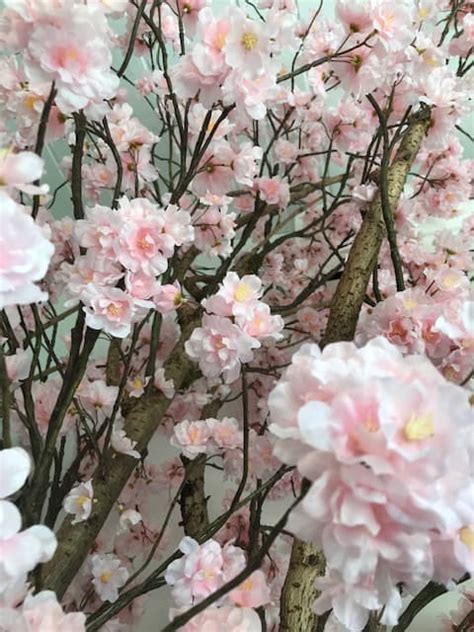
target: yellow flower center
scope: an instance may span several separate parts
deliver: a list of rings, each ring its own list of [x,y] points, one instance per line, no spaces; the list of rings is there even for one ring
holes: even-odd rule
[[[377,420],[370,416],[363,422],[364,429],[365,428],[368,432],[372,433],[377,432],[379,429],[379,424]]]
[[[459,535],[461,542],[467,546],[470,550],[474,551],[474,528],[468,527],[464,527],[459,531]]]
[[[420,441],[434,436],[435,430],[432,415],[428,414],[423,415],[412,415],[412,416],[404,427],[404,432],[405,438],[409,441]]]
[[[247,284],[243,283],[239,283],[235,291],[234,296],[235,300],[238,302],[244,302],[249,298],[251,297],[252,291],[250,287]]]
[[[102,573],[99,578],[101,582],[105,584],[109,582],[112,577],[113,573],[110,571],[106,571]]]
[[[222,32],[221,32],[219,33],[218,33],[214,41],[214,45],[216,49],[221,50],[222,50],[225,44],[226,40],[226,34]]]
[[[81,495],[83,496],[79,496],[76,500],[76,504],[79,506],[77,507],[83,508],[86,503],[90,500],[87,496]]]
[[[107,310],[108,315],[112,317],[119,317],[121,313],[121,308],[117,305],[112,303],[108,306],[106,312]]]
[[[245,32],[244,32],[241,38],[241,44],[244,49],[248,52],[253,50],[256,46],[258,41],[258,37],[253,33],[249,31]]]

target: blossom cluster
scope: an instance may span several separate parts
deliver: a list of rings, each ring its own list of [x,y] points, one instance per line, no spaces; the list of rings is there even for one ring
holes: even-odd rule
[[[111,47],[112,35],[104,10],[105,3],[98,2],[85,4],[74,0],[55,0],[51,2],[43,0],[35,3],[6,0],[0,28],[0,40],[12,53],[22,52],[23,65],[22,72],[33,100],[46,101],[54,83],[56,105],[60,113],[69,114],[83,110],[97,118],[105,112],[105,100],[114,97],[119,85],[119,78],[111,71],[112,55]],[[122,2],[122,11],[126,5]]]
[[[35,525],[21,531],[21,516],[17,507],[10,501],[5,499],[19,490],[25,482],[30,472],[31,466],[30,458],[25,450],[17,447],[0,450],[0,626],[7,632],[39,632],[46,629],[59,630],[60,626],[73,632],[85,632],[85,616],[81,613],[64,613],[54,594],[49,591],[43,591],[33,596],[29,592],[26,575],[39,564],[48,561],[53,557],[57,544],[54,533],[48,528],[42,525]]]
[[[220,420],[210,418],[203,420],[193,421],[183,420],[174,426],[174,434],[171,439],[171,444],[180,449],[183,455],[190,459],[194,459],[197,455],[207,453],[211,454],[220,450],[231,450],[241,446],[242,440],[241,434],[237,420],[234,418],[224,417]]]
[[[199,362],[200,369],[207,378],[216,378],[222,374],[225,382],[232,382],[238,377],[242,363],[250,362],[254,358],[253,349],[261,348],[261,340],[279,340],[282,336],[281,332],[285,324],[280,315],[272,315],[269,306],[260,299],[263,294],[262,281],[256,275],[246,275],[241,278],[234,272],[228,272],[215,295],[202,301],[202,305],[206,311],[202,319],[202,326],[195,329],[184,347],[189,357]]]
[[[353,632],[364,629],[371,610],[383,609],[382,623],[395,626],[402,607],[400,590],[415,595],[430,579],[445,584],[474,568],[473,533],[474,515],[471,501],[474,488],[471,412],[466,392],[443,378],[426,357],[414,355],[403,357],[399,350],[382,337],[376,337],[361,348],[345,342],[328,345],[322,352],[316,345],[304,345],[294,356],[290,367],[270,395],[271,430],[277,437],[276,454],[285,463],[296,464],[301,474],[312,482],[309,491],[290,517],[288,528],[298,536],[321,547],[327,560],[327,575],[316,582],[321,594],[316,603],[317,612],[322,613],[331,608],[340,623]]]
[[[87,250],[85,254],[76,258],[73,264],[64,263],[62,267],[69,294],[85,303],[86,324],[93,329],[101,329],[114,336],[124,338],[130,333],[132,323],[136,321],[146,308],[153,308],[153,298],[157,299],[157,309],[162,309],[163,291],[157,277],[162,275],[168,268],[168,261],[174,253],[175,248],[191,242],[193,235],[189,214],[174,205],[169,205],[163,209],[146,198],[128,199],[122,196],[117,210],[98,205],[87,210],[86,219],[76,221],[75,230],[78,244]],[[171,303],[177,298],[173,292]]]
[[[474,320],[474,306],[467,276],[458,270],[444,266],[438,268],[425,287],[416,287],[394,294],[364,313],[360,320],[356,340],[357,344],[363,344],[373,337],[382,335],[405,353],[426,354],[448,379],[461,383],[468,375],[471,368],[474,342],[472,331]]]
[[[200,545],[192,538],[186,537],[181,540],[179,548],[183,556],[169,565],[165,573],[165,581],[172,587],[172,595],[176,606],[170,613],[172,617],[204,599],[238,575],[246,567],[246,559],[244,551],[229,542],[222,547],[216,540],[210,539]],[[220,623],[231,625],[229,629],[242,630],[242,632],[260,632],[261,628],[260,618],[253,609],[267,604],[270,600],[270,594],[265,575],[261,570],[256,570],[252,574],[217,604],[208,608],[199,616],[193,619],[181,629],[186,632],[193,632],[204,629],[212,629]]]
[[[39,179],[43,171],[44,163],[40,157],[31,152],[15,153],[7,149],[0,151],[0,221],[2,228],[0,236],[0,310],[7,306],[43,301],[47,299],[47,293],[41,290],[36,283],[45,277],[54,249],[48,238],[48,227],[41,228],[29,214],[25,206],[16,202],[12,196],[19,191],[31,194],[44,193],[47,189],[31,184]]]

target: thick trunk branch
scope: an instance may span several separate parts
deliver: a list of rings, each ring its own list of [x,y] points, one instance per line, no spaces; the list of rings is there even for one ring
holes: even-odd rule
[[[115,452],[110,448],[103,458],[103,463],[97,468],[93,478],[94,502],[92,513],[88,520],[72,526],[72,517],[66,518],[57,533],[58,547],[53,559],[42,568],[42,587],[55,591],[60,599],[79,570],[122,490],[137,464],[136,459]],[[141,397],[125,417],[125,429],[128,436],[137,443],[136,450],[143,451],[159,426],[171,401],[159,392]],[[196,366],[186,355],[183,348],[184,342],[199,322],[195,318],[191,318],[183,329],[181,339],[165,366],[167,379],[173,379],[176,390],[186,387],[196,376]]]
[[[332,302],[323,344],[353,339],[362,305],[370,278],[377,263],[379,251],[385,234],[382,207],[382,199],[379,193],[367,210],[360,230],[355,238]],[[311,630],[316,621],[312,606],[316,597],[314,582],[315,578],[324,573],[324,562],[320,553],[318,566],[306,563],[315,553],[314,545],[303,543],[295,537],[290,564],[282,593],[280,614],[282,623],[281,631]],[[386,191],[392,212],[396,210],[411,167],[415,159],[428,128],[430,120],[430,109],[424,108],[412,117],[392,164],[388,170]]]

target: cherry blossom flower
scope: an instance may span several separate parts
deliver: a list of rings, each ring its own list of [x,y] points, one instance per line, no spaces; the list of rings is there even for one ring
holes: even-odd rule
[[[208,442],[212,434],[212,426],[207,420],[201,421],[191,421],[185,420],[174,426],[174,434],[171,440],[172,445],[179,447],[184,455],[189,459],[193,459],[198,455],[207,452]]]
[[[93,491],[92,480],[89,480],[84,483],[81,483],[72,489],[63,501],[63,508],[68,513],[74,515],[74,519],[72,520],[72,524],[76,524],[85,521],[90,517],[92,510],[94,494]]]
[[[253,77],[260,74],[264,69],[266,64],[269,60],[270,42],[264,26],[258,21],[248,19],[242,11],[237,9],[233,9],[230,14],[229,29],[223,49],[226,62],[231,68],[238,69],[245,75],[249,77]]]
[[[236,379],[240,372],[241,362],[249,362],[253,357],[252,349],[259,347],[259,342],[249,336],[227,318],[204,314],[202,321],[202,327],[195,328],[189,340],[185,344],[185,349],[190,358],[198,361],[201,371],[208,377],[215,378],[222,375],[225,381],[229,383]]]
[[[261,632],[262,628],[260,619],[257,613],[251,608],[234,607],[225,605],[220,607],[211,607],[206,609],[186,624],[182,629],[183,632],[200,632],[205,629],[211,632],[218,632],[224,627],[235,632]]]
[[[45,277],[54,249],[53,245],[48,240],[44,230],[40,228],[28,214],[5,193],[0,190],[0,220],[2,227],[0,242],[0,309],[9,305],[26,304],[47,300],[47,293],[40,290],[36,283]]]
[[[27,595],[20,609],[6,608],[0,607],[0,625],[5,632],[41,632],[45,630],[49,632],[61,632],[65,630],[69,632],[85,632],[85,614],[78,612],[64,612],[55,595],[52,591],[42,591],[34,595]]]
[[[468,509],[464,499],[473,492],[469,469],[473,448],[468,399],[465,390],[446,381],[424,356],[404,356],[383,338],[377,337],[359,349],[352,343],[338,343],[327,346],[322,352],[315,345],[305,345],[295,355],[285,376],[270,394],[271,429],[278,439],[274,452],[283,462],[296,464],[301,474],[313,482],[307,495],[290,516],[288,528],[300,537],[322,546],[328,565],[327,577],[317,581],[322,593],[315,606],[320,614],[331,607],[342,624],[355,631],[364,628],[370,610],[384,608],[382,620],[386,625],[395,625],[402,605],[397,585],[402,582],[414,594],[430,580],[447,583],[470,568],[472,506]]]
[[[122,420],[117,420],[114,425],[111,437],[111,444],[114,450],[119,453],[124,454],[137,459],[141,458],[140,453],[134,449],[137,442],[132,440],[126,435],[126,431],[124,429]]]
[[[50,529],[42,525],[34,525],[20,532],[22,522],[20,512],[12,502],[0,499],[0,597],[19,580],[25,580],[28,572],[32,570],[37,564],[50,560],[55,552],[57,544],[54,534]],[[31,465],[28,454],[21,448],[9,448],[0,451],[0,498],[4,498],[14,493],[22,487],[29,473]]]
[[[103,329],[108,333],[119,338],[123,338],[130,334],[132,318],[134,310],[134,301],[129,295],[119,288],[113,288],[88,286],[88,294],[84,299],[86,304],[84,308],[86,315],[86,322],[87,326],[93,329]]]
[[[178,606],[191,605],[194,601],[198,601],[208,596],[224,583],[222,566],[224,562],[220,545],[215,541],[211,539],[200,545],[190,537],[186,537],[181,540],[179,549],[185,555],[181,558],[170,563],[165,573],[165,581],[172,586],[172,595]]]
[[[255,571],[235,589],[229,593],[229,597],[232,602],[238,606],[252,608],[257,608],[266,604],[270,601],[270,592],[265,575],[261,570]]]
[[[92,580],[96,593],[102,601],[115,602],[119,596],[119,589],[124,586],[129,576],[128,570],[124,567],[119,559],[114,554],[96,554],[91,557],[91,566],[93,578]]]
[[[174,284],[170,284],[162,285],[154,295],[153,301],[156,308],[162,315],[176,310],[184,301],[179,283]]]
[[[0,188],[15,189],[31,195],[38,195],[47,193],[49,189],[48,185],[38,186],[32,184],[34,181],[39,180],[43,172],[44,166],[44,161],[35,153],[26,151],[18,153],[14,153],[8,150],[0,150]]]

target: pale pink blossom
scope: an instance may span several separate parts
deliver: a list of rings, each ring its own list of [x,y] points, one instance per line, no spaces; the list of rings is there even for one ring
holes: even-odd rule
[[[260,195],[261,199],[270,204],[274,204],[281,208],[287,208],[290,198],[290,192],[288,183],[280,178],[275,177],[273,178],[258,178],[255,182],[256,187]]]
[[[212,434],[212,425],[209,420],[197,421],[192,421],[184,420],[174,426],[174,434],[171,439],[171,444],[180,449],[184,456],[190,459],[194,459],[197,455],[206,453],[208,449],[208,444]]]
[[[205,376],[215,378],[222,375],[225,382],[229,383],[236,379],[240,372],[241,362],[249,362],[253,357],[252,349],[258,347],[260,343],[249,336],[227,318],[204,314],[202,321],[202,327],[195,328],[189,340],[185,344],[185,350],[189,357],[199,362],[200,369]]]
[[[242,329],[245,333],[254,338],[260,339],[271,338],[276,341],[281,339],[283,336],[282,332],[284,327],[284,322],[281,316],[271,314],[270,307],[264,303],[260,302],[253,306],[249,306],[245,315],[236,316],[236,322]]]
[[[91,557],[91,568],[93,577],[92,582],[99,598],[103,601],[115,602],[119,596],[119,590],[126,582],[129,576],[129,572],[122,564],[120,560],[114,554],[96,554]]]
[[[27,151],[18,153],[14,153],[8,150],[0,150],[0,188],[15,189],[31,195],[46,194],[49,190],[48,185],[38,186],[31,184],[35,181],[40,179],[44,169],[44,161],[37,154]]]
[[[142,517],[140,513],[133,509],[124,509],[120,514],[119,522],[121,530],[128,531],[132,527],[138,524],[142,521]]]
[[[20,609],[15,610],[11,609],[7,612],[0,607],[0,625],[5,632],[85,632],[85,614],[78,612],[64,612],[55,595],[52,591],[42,591],[34,595],[27,595]]]
[[[54,252],[54,247],[47,238],[44,230],[39,227],[25,209],[17,204],[5,193],[0,190],[0,223],[2,228],[0,236],[0,308],[12,305],[33,303],[46,300],[48,295],[35,284],[46,275],[49,264]]]
[[[54,21],[41,21],[34,25],[29,37],[25,65],[26,74],[32,86],[38,90],[47,85],[48,93],[53,80],[57,90],[56,103],[62,112],[69,113],[92,106],[100,105],[104,100],[114,97],[119,84],[119,79],[110,69],[112,58],[109,46],[106,21],[101,12],[85,5],[65,4],[56,12]]]
[[[180,559],[171,562],[165,573],[165,581],[172,586],[172,595],[177,605],[182,606],[189,605],[206,597],[220,587],[224,582],[222,566],[224,562],[220,545],[215,541],[211,539],[200,545],[194,540],[187,536],[181,540],[179,548],[183,555]]]
[[[165,375],[165,371],[162,367],[155,370],[154,380],[154,384],[155,388],[162,392],[167,398],[172,399],[175,394],[175,390],[174,383],[172,379],[167,380]]]
[[[267,580],[264,573],[260,570],[255,571],[235,589],[229,593],[229,597],[232,602],[238,606],[250,608],[257,608],[267,604],[270,600],[270,591]]]
[[[242,435],[239,429],[238,421],[234,418],[228,417],[224,417],[220,420],[216,420],[212,427],[212,439],[219,448],[228,449],[233,449],[242,445]]]
[[[244,316],[252,308],[256,305],[263,293],[262,284],[261,280],[255,275],[246,275],[241,278],[234,272],[228,272],[220,285],[218,292],[210,298],[202,301],[203,306],[207,311],[220,316]]]
[[[160,286],[153,297],[153,301],[157,311],[162,314],[166,314],[174,311],[183,304],[184,300],[179,283],[175,282],[175,284],[168,284]]]
[[[253,77],[260,74],[265,69],[265,64],[269,62],[270,44],[269,37],[265,30],[265,26],[259,20],[252,20],[246,17],[244,12],[238,9],[234,8],[230,11],[229,30],[223,48],[226,63],[233,69],[239,69],[244,76]]]
[[[317,582],[322,593],[316,604],[318,614],[332,607],[336,618],[351,630],[362,630],[371,610],[384,609],[382,623],[395,625],[402,606],[398,588],[401,582],[414,594],[430,580],[447,583],[470,568],[471,530],[474,514],[466,499],[473,493],[468,467],[474,450],[470,421],[471,413],[466,392],[443,378],[425,356],[402,356],[395,346],[378,336],[359,349],[352,343],[342,342],[326,346],[322,352],[315,345],[304,345],[294,356],[285,376],[270,394],[271,431],[278,437],[274,453],[285,462],[296,464],[300,473],[312,482],[308,493],[290,516],[288,529],[298,536],[322,547],[327,561],[327,577]]]
[[[63,501],[63,507],[66,512],[73,515],[72,525],[87,520],[90,516],[92,511],[94,495],[92,483],[92,480],[89,480],[84,483],[81,483],[72,489]]]
[[[251,608],[234,607],[225,605],[220,607],[210,607],[206,609],[181,628],[182,632],[202,632],[204,629],[207,632],[221,632],[224,628],[233,632],[261,632],[262,628],[260,619],[257,613]]]
[[[0,450],[0,498],[2,499],[7,497],[14,493],[23,486],[31,470],[31,464],[29,455],[23,448],[17,447]]]
[[[111,437],[111,447],[117,452],[131,457],[137,459],[141,457],[140,453],[134,449],[137,443],[137,442],[130,439],[127,435],[121,420],[117,420],[114,425]]]
[[[131,325],[134,309],[134,300],[129,295],[119,288],[95,287],[91,286],[88,290],[88,296],[84,297],[85,305],[84,310],[86,314],[86,325],[93,329],[101,329],[114,336],[121,338],[127,337],[131,330]]]

